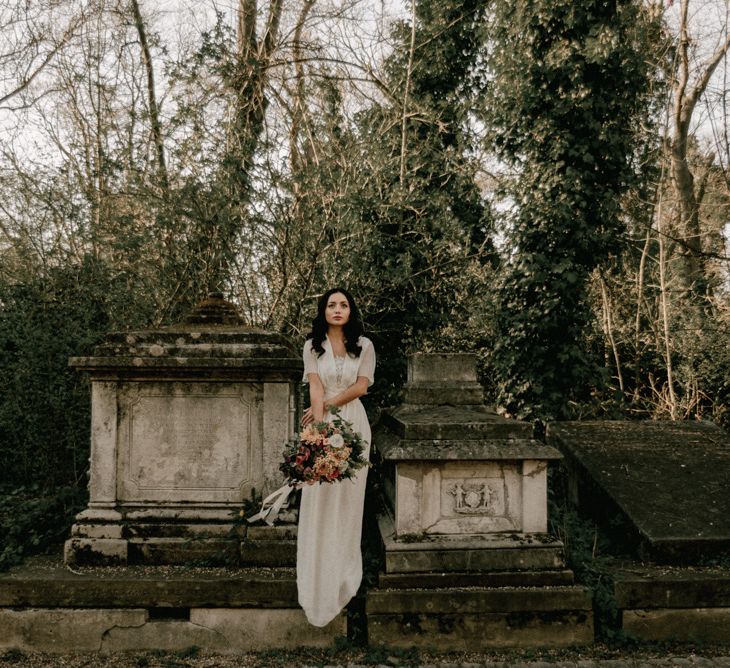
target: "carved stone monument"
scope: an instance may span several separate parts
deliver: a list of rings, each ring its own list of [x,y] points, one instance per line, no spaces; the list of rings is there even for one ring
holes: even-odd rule
[[[385,572],[379,578],[380,589],[368,592],[368,626],[371,642],[406,645],[416,642],[435,648],[477,649],[489,638],[489,646],[562,645],[592,642],[591,593],[574,583],[572,572],[565,567],[562,543],[547,532],[547,469],[549,461],[561,458],[559,451],[534,439],[530,424],[502,418],[483,404],[481,386],[477,383],[475,357],[467,354],[418,354],[410,356],[403,404],[384,413],[372,441],[383,461],[385,510],[378,519],[384,551]]]
[[[226,537],[233,524],[232,514],[255,492],[265,494],[282,484],[278,464],[283,444],[293,435],[297,405],[296,383],[301,375],[301,361],[280,334],[244,328],[234,307],[215,292],[181,324],[164,329],[111,334],[90,357],[71,358],[70,365],[91,375],[92,409],[89,507],[80,514],[64,549],[67,563],[175,562],[188,560],[233,545]]]
[[[477,382],[474,356],[466,354],[417,354],[410,357],[404,405],[385,413],[375,444],[386,462],[386,490],[392,515],[382,518],[383,532],[386,542],[386,570],[420,568],[429,553],[433,553],[433,567],[448,570],[454,569],[438,548],[455,547],[461,542],[471,553],[496,541],[504,544],[506,535],[522,537],[531,534],[545,534],[547,530],[547,463],[561,457],[558,450],[532,439],[532,425],[500,417],[482,404],[481,387]],[[420,556],[411,564],[408,555],[416,556],[413,544],[424,543]],[[546,547],[553,541],[545,535],[539,542]]]

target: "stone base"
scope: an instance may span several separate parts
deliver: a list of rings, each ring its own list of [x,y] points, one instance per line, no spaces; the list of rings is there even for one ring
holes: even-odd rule
[[[75,565],[106,566],[127,565],[129,553],[127,541],[123,539],[103,538],[73,538],[66,541],[64,545],[64,560],[67,565]]]
[[[166,509],[146,510],[122,509],[122,513],[116,511],[114,521],[103,521],[96,515],[88,516],[88,510],[77,517],[80,521],[73,525],[71,538],[65,542],[64,560],[70,566],[125,565],[143,564],[158,565],[171,565],[205,561],[211,564],[239,564],[243,566],[294,566],[296,558],[296,524],[283,524],[272,527],[239,525],[233,523],[231,509]]]
[[[425,590],[421,589],[371,590],[368,595],[367,608],[369,639],[371,643],[404,647],[416,645],[420,648],[448,651],[482,650],[486,648],[586,645],[593,642],[593,617],[590,592],[586,588],[575,586],[557,587],[487,588]]]
[[[617,604],[622,611],[622,625],[625,632],[643,640],[656,641],[715,642],[730,642],[730,570],[717,568],[685,567],[653,567],[638,565],[614,574],[614,591]]]
[[[514,533],[477,536],[420,536],[414,539],[396,539],[393,521],[388,513],[379,516],[378,521],[385,554],[385,573],[504,571],[523,570],[560,569],[564,567],[563,546],[561,542],[548,534],[522,534]]]
[[[297,525],[279,525],[275,526],[248,526],[246,537],[240,544],[240,561],[242,565],[251,566],[287,566],[292,567],[296,566],[297,536]]]
[[[704,642],[730,643],[730,608],[694,608],[685,609],[624,610],[622,617],[622,628],[630,635],[644,641],[675,641],[699,643]]]
[[[295,649],[301,647],[328,647],[339,636],[346,635],[346,618],[343,613],[324,628],[313,627],[307,622],[303,611],[296,609],[189,608],[186,619],[158,619],[151,616],[149,611],[141,608],[113,609],[34,608],[19,610],[0,607],[0,649],[14,649],[49,652],[151,650],[176,651],[195,646],[222,653],[274,649]]]
[[[217,652],[253,651],[278,648],[325,647],[348,632],[345,612],[323,629],[309,625],[297,602],[296,575],[292,568],[227,569],[133,566],[118,568],[68,570],[57,560],[39,556],[0,576],[0,650],[12,648],[52,652],[83,651],[153,650],[177,651],[195,645]]]

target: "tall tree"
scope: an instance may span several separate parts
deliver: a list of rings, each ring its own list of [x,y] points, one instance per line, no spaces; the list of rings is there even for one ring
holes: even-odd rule
[[[460,1],[412,0],[410,20],[396,25],[397,46],[385,65],[384,83],[390,92],[388,103],[371,107],[359,117],[356,132],[361,144],[363,173],[358,194],[359,215],[375,230],[368,259],[386,287],[369,303],[369,313],[395,355],[409,346],[422,345],[447,324],[470,262],[487,269],[494,255],[490,239],[491,214],[475,182],[475,162],[469,155],[474,139],[470,130],[469,111],[474,98],[475,82],[473,74],[481,48],[480,24],[484,14],[484,4],[475,0]]]
[[[511,255],[496,295],[498,336],[492,357],[502,404],[512,414],[548,418],[567,417],[571,400],[582,396],[601,379],[583,341],[590,317],[586,302],[586,288],[591,272],[615,251],[621,230],[620,196],[631,179],[634,136],[645,109],[648,76],[643,37],[646,22],[650,19],[635,0],[500,0],[495,3],[491,32],[494,42],[488,63],[493,77],[487,97],[486,115],[499,155],[519,172],[511,191],[516,210],[507,234]]]

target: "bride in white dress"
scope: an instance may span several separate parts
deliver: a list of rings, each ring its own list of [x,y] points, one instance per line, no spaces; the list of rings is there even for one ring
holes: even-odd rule
[[[299,602],[311,624],[321,628],[334,619],[358,590],[362,577],[362,559],[360,546],[367,467],[362,467],[354,478],[338,482],[303,486],[299,514],[297,552],[297,581]],[[338,407],[340,416],[350,422],[367,444],[363,456],[367,462],[370,449],[371,431],[365,410],[359,399],[374,381],[375,354],[372,342],[362,335],[363,327],[358,309],[350,293],[340,287],[327,291],[320,299],[311,334],[304,346],[304,381],[309,383],[311,407],[304,412],[302,425],[325,419],[331,408]]]

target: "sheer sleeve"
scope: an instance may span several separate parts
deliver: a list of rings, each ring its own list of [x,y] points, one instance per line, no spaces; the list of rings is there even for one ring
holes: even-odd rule
[[[358,377],[362,376],[368,378],[368,386],[372,385],[374,381],[374,374],[376,363],[376,358],[373,343],[368,339],[363,338],[362,343],[362,349],[359,360],[359,365],[357,373]]]
[[[313,351],[312,344],[312,340],[308,339],[304,344],[303,357],[304,369],[302,381],[303,383],[307,383],[309,381],[308,374],[313,373],[319,373],[318,369],[316,353]]]

